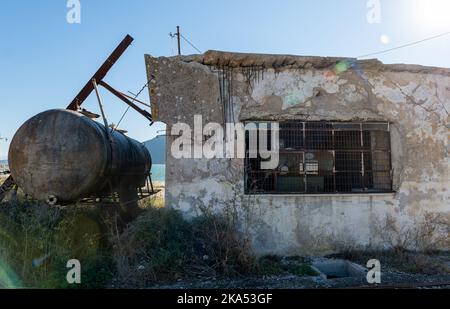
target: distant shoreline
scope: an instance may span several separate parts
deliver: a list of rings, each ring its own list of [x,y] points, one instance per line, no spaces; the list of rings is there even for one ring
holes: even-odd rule
[[[0,160],[0,173],[2,173],[6,171],[9,171],[9,167],[8,160]]]

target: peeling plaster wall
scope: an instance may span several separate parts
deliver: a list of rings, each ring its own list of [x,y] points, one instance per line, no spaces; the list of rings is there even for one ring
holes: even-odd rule
[[[170,147],[176,136],[168,136],[166,168],[166,205],[182,210],[188,217],[196,216],[204,207],[219,211],[231,206],[239,215],[240,228],[250,239],[256,252],[260,254],[308,255],[329,253],[351,248],[383,248],[400,245],[419,250],[432,248],[450,250],[450,160],[449,156],[450,100],[450,70],[409,65],[385,65],[375,60],[359,61],[351,59],[222,53],[212,51],[205,54],[185,57],[161,58],[146,57],[148,75],[152,80],[149,88],[153,111],[159,121],[166,122],[168,135],[173,124],[180,121],[191,125],[195,114],[203,114],[203,123],[212,122],[222,123],[226,120],[274,120],[293,119],[300,120],[387,121],[391,122],[391,143],[394,189],[397,193],[372,195],[262,196],[246,196],[243,191],[244,183],[244,163],[242,159],[176,159],[171,156]]]

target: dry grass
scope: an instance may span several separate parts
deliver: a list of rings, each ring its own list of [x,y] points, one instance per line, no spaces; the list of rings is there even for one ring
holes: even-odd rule
[[[144,206],[143,204],[143,208],[145,208],[149,206],[157,208],[163,208],[165,205],[165,201],[164,196],[159,193],[155,195],[150,197],[148,201]]]
[[[0,204],[0,261],[2,268],[8,268],[7,278],[0,276],[0,285],[8,287],[63,288],[71,287],[67,284],[66,277],[67,270],[66,265],[68,260],[75,258],[81,261],[83,272],[82,284],[78,287],[103,287],[114,275],[109,251],[102,237],[102,224],[97,215],[95,208],[80,207],[75,205],[63,208],[59,207],[50,207],[44,204],[29,202],[21,202]]]
[[[233,224],[223,216],[205,215],[190,221],[185,220],[179,212],[164,207],[164,200],[160,194],[149,199],[142,209],[142,214],[126,226],[121,220],[119,212],[111,211],[112,207],[72,205],[64,207],[50,207],[44,204],[27,201],[20,197],[14,202],[0,204],[0,266],[8,271],[14,282],[0,282],[4,286],[47,288],[63,288],[72,287],[66,283],[67,261],[74,258],[79,259],[82,265],[83,274],[81,287],[104,287],[109,286],[144,287],[156,282],[176,280],[180,278],[225,276],[233,277],[256,272],[256,260],[253,256],[247,242],[238,235]],[[116,278],[115,283],[111,283],[112,278]]]
[[[8,177],[7,175],[0,175],[0,184],[1,186]]]
[[[233,228],[227,224],[223,217],[216,216],[212,217],[205,216],[189,221],[185,220],[179,212],[173,209],[159,208],[151,206],[122,233],[112,230],[111,240],[114,245],[114,254],[118,275],[116,285],[122,287],[144,287],[157,282],[168,282],[184,278],[226,276],[232,277],[246,274],[255,270],[255,260],[246,243],[240,239]]]

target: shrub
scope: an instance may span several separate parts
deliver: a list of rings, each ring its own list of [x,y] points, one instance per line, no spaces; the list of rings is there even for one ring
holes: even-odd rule
[[[116,263],[118,274],[118,280],[121,285],[136,286],[142,286],[157,280],[177,279],[183,268],[189,258],[190,238],[189,225],[181,216],[178,212],[164,208],[160,208],[148,207],[121,235],[117,230],[113,231],[111,240],[113,244],[114,254],[114,259]]]
[[[197,276],[205,277],[224,276],[236,276],[248,273],[253,269],[255,260],[245,243],[238,236],[235,231],[224,218],[218,215],[205,215],[189,221],[185,220],[177,210],[165,208],[148,207],[144,213],[139,217],[121,234],[113,233],[111,239],[114,244],[114,258],[116,262],[118,273],[118,280],[117,285],[129,287],[144,286],[157,282],[166,282],[184,278],[191,278]]]

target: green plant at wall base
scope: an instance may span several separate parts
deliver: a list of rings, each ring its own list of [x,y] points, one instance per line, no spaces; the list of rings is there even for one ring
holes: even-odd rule
[[[295,267],[291,270],[293,274],[300,276],[316,276],[319,274],[313,269],[312,269],[310,265],[305,263]]]
[[[286,271],[285,270],[283,266],[279,257],[273,256],[263,256],[265,257],[261,257],[258,261],[258,272],[262,275],[279,275]]]
[[[284,261],[280,256],[273,256],[272,255],[261,257],[258,261],[258,272],[260,275],[269,276],[279,275],[286,274],[293,274],[299,276],[317,276],[318,274],[311,266],[308,262],[303,261],[300,259],[294,258],[290,262]]]

